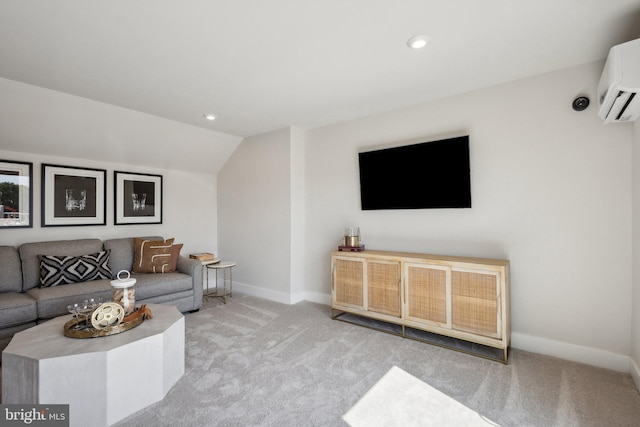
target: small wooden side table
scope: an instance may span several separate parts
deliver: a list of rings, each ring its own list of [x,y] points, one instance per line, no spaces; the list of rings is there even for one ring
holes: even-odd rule
[[[206,264],[205,266],[207,270],[206,278],[207,284],[206,292],[204,295],[207,299],[209,296],[222,298],[225,305],[227,301],[227,297],[232,297],[232,288],[233,284],[232,273],[232,268],[237,265],[235,261],[219,261],[221,262]],[[209,291],[209,270],[211,269],[215,270],[216,281],[215,292],[211,293]],[[223,270],[223,275],[222,292],[220,292],[218,281],[218,271]],[[229,273],[227,280],[227,272]],[[227,288],[227,282],[229,285]]]

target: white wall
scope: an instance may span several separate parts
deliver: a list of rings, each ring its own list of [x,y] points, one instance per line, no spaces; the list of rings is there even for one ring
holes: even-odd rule
[[[5,79],[0,80],[0,159],[32,162],[34,166],[34,227],[30,229],[0,229],[0,245],[18,245],[25,242],[93,237],[102,239],[140,235],[159,235],[176,238],[176,242],[184,242],[183,253],[207,251],[217,251],[217,186],[216,173],[240,142],[239,138],[118,107]],[[107,171],[107,195],[106,226],[56,227],[41,227],[41,163],[46,163],[103,169]],[[113,225],[113,170],[163,175],[163,225]]]
[[[637,387],[640,389],[640,121],[634,122],[633,147],[633,247],[632,272],[633,276],[632,287],[632,325],[630,338],[632,343],[631,354],[631,362],[630,371]]]
[[[512,343],[514,347],[626,371],[630,355],[631,283],[631,124],[602,125],[594,106],[579,114],[570,108],[576,95],[587,94],[594,100],[602,63],[593,63],[368,118],[307,131],[307,216],[306,221],[307,291],[326,295],[330,293],[329,252],[335,249],[346,225],[360,226],[362,243],[368,248],[509,259],[511,263]],[[459,133],[470,134],[473,209],[460,210],[360,211],[357,154],[358,150],[404,141],[426,140]]]
[[[217,250],[217,204],[216,199],[217,183],[215,175],[142,167],[135,167],[123,164],[13,152],[0,150],[0,159],[5,160],[32,162],[34,175],[33,186],[34,228],[0,229],[0,245],[17,245],[28,242],[82,238],[94,238],[105,239],[123,237],[158,235],[168,238],[174,237],[177,243],[184,243],[182,254]],[[107,170],[106,222],[105,226],[41,227],[41,163],[102,169]],[[114,225],[114,195],[113,174],[114,170],[138,173],[149,173],[163,176],[163,224]]]
[[[233,271],[234,286],[239,289],[282,302],[291,303],[291,287],[290,282],[292,249],[291,240],[292,213],[291,162],[291,129],[283,129],[266,134],[247,138],[239,146],[218,175],[219,239],[220,257],[227,260],[235,260],[237,264]]]
[[[0,229],[0,245],[18,245],[25,242],[93,237],[102,239],[143,235],[159,235],[176,238],[176,242],[184,243],[183,254],[206,251],[218,252],[217,221],[217,172],[240,142],[241,138],[54,91],[5,79],[0,79],[0,159],[32,162],[34,166],[34,227],[30,229]],[[106,226],[56,227],[41,228],[41,163],[106,169],[107,195]],[[113,170],[163,175],[163,223],[158,225],[114,225]]]

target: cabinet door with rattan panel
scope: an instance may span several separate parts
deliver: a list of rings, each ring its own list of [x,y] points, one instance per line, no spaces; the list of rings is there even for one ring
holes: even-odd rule
[[[400,284],[401,280],[400,271],[400,262],[396,261],[387,261],[367,259],[367,290],[368,310],[379,313],[400,317],[401,313],[400,298]]]
[[[405,263],[405,269],[406,291],[407,295],[406,302],[406,316],[408,320],[424,323],[434,324],[443,327],[450,327],[451,321],[449,312],[450,302],[450,282],[449,278],[450,274],[450,267],[436,266],[437,265]]]
[[[498,273],[490,272],[480,272],[457,270],[453,269],[452,274],[452,325],[454,329],[494,338],[501,338],[500,278]]]
[[[364,309],[364,270],[365,260],[361,258],[348,258],[334,257],[333,262],[332,305],[340,307],[352,307]]]

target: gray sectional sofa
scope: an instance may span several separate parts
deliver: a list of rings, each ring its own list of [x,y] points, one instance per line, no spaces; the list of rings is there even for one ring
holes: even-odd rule
[[[103,241],[98,239],[84,239],[31,243],[25,243],[18,247],[8,246],[0,246],[0,349],[4,348],[16,332],[30,327],[39,322],[68,313],[66,305],[92,297],[99,297],[106,301],[111,300],[111,291],[110,280],[105,279],[47,287],[40,287],[40,262],[39,255],[64,255],[79,256],[110,249],[109,265],[114,277],[122,270],[132,271],[134,259],[134,238],[121,238]],[[196,311],[201,307],[203,288],[202,267],[199,261],[180,256],[175,272],[156,274],[135,274],[136,305],[143,302],[174,305],[182,312]],[[146,239],[164,240],[158,236]]]

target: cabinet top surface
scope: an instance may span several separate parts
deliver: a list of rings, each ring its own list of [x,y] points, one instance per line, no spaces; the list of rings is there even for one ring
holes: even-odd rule
[[[373,250],[356,251],[352,252],[346,251],[339,251],[332,251],[332,256],[361,257],[376,257],[395,258],[423,260],[448,261],[477,264],[504,266],[509,266],[509,260],[491,259],[487,258],[467,257],[427,254],[404,252]]]

